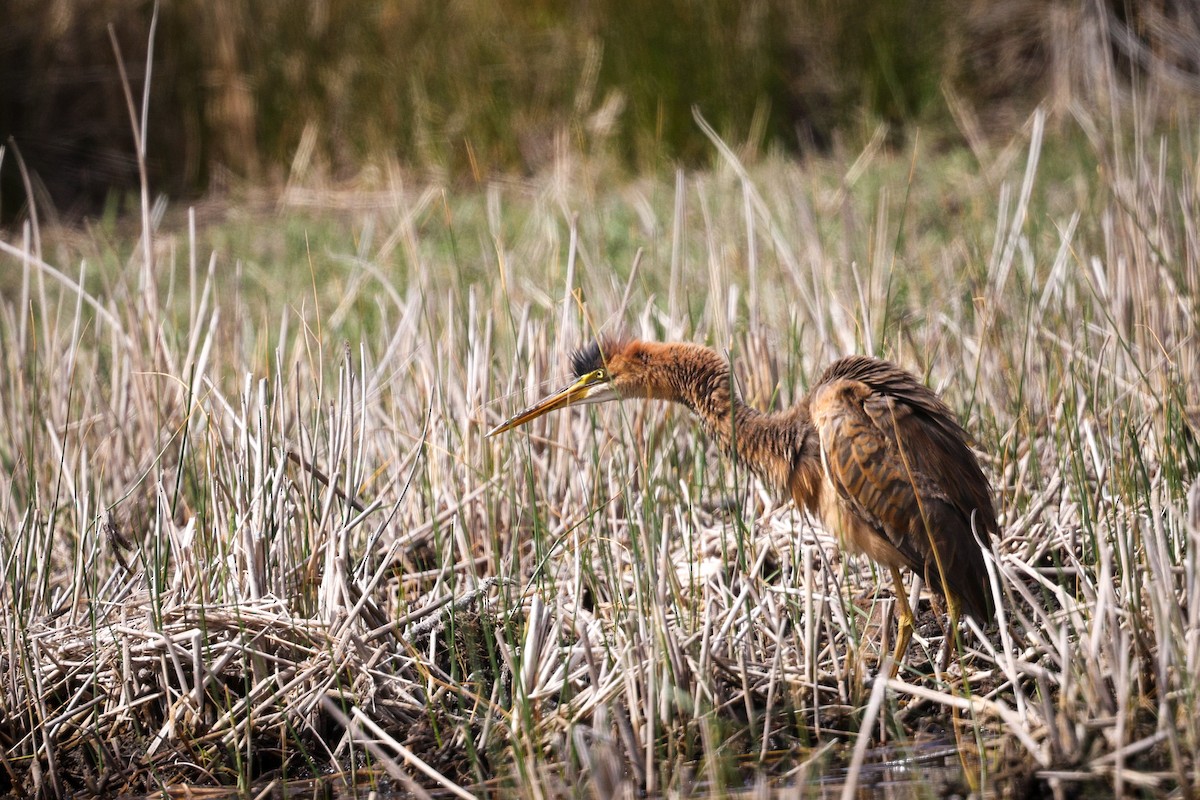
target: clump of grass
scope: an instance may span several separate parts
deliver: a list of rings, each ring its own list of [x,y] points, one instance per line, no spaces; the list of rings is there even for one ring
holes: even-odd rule
[[[853,160],[774,161],[748,169],[726,148],[719,169],[608,188],[586,162],[564,161],[554,176],[467,193],[394,183],[338,219],[354,239],[307,238],[288,204],[338,200],[292,188],[256,239],[222,239],[231,229],[166,215],[143,248],[37,230],[0,243],[0,256],[19,277],[0,305],[0,608],[2,770],[7,789],[42,793],[141,791],[187,784],[255,785],[341,771],[346,782],[388,781],[415,794],[621,794],[736,790],[751,780],[798,786],[840,767],[849,792],[871,778],[872,747],[914,757],[951,742],[961,781],[1016,797],[1031,786],[1095,780],[1120,792],[1184,792],[1197,783],[1200,735],[1195,718],[1200,632],[1195,485],[1200,466],[1195,430],[1199,226],[1191,133],[1148,134],[1081,118],[1085,147],[1047,140],[1038,114],[1013,150],[964,158],[867,148]],[[596,329],[619,326],[646,337],[704,339],[726,350],[755,403],[791,403],[832,356],[853,351],[879,352],[918,370],[952,402],[976,434],[997,488],[1006,533],[992,555],[1002,614],[996,631],[966,631],[962,658],[940,669],[941,620],[925,599],[919,635],[898,680],[876,679],[892,601],[867,562],[841,557],[824,530],[770,496],[702,439],[680,411],[638,403],[541,419],[524,435],[485,441],[490,425],[566,375],[565,354]],[[1045,163],[1063,151],[1091,166],[1064,181],[1044,180]]]

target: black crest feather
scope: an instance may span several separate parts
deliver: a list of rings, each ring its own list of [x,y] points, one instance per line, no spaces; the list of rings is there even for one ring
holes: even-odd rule
[[[620,352],[629,344],[629,340],[621,336],[610,336],[601,336],[578,349],[570,356],[574,377],[579,378],[591,372],[605,368],[605,361],[615,353]]]
[[[596,370],[603,368],[604,364],[602,355],[601,344],[600,340],[594,340],[572,353],[571,362],[574,376],[578,378]]]

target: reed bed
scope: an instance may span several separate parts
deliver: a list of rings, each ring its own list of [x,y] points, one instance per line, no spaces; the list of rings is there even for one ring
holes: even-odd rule
[[[551,174],[472,190],[410,184],[386,169],[352,193],[289,185],[270,212],[211,206],[182,211],[146,202],[142,227],[18,231],[0,240],[0,566],[0,783],[6,791],[54,796],[233,786],[256,793],[335,772],[346,782],[431,796],[625,797],[813,788],[835,797],[868,787],[873,761],[951,752],[957,777],[941,790],[1016,797],[1086,785],[1120,794],[1192,796],[1200,783],[1200,430],[1197,132],[1098,123],[1076,108],[1077,136],[1047,132],[1041,113],[1010,146],[968,153],[888,152],[880,135],[821,160],[744,163],[714,135],[723,162],[711,171],[606,185],[604,172],[564,151]],[[705,340],[728,353],[747,399],[764,408],[792,403],[835,355],[866,351],[899,360],[941,391],[974,433],[997,492],[1004,532],[990,559],[1002,612],[993,629],[964,628],[961,648],[943,665],[944,616],[923,596],[917,636],[897,679],[880,680],[893,600],[869,562],[839,555],[830,535],[705,442],[684,411],[641,402],[548,416],[520,434],[484,439],[492,424],[567,378],[567,354],[597,330],[619,329],[649,338]]]

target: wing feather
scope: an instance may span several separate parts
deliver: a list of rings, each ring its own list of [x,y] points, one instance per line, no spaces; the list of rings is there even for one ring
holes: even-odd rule
[[[887,565],[904,565],[920,572],[934,589],[955,595],[967,612],[984,621],[991,616],[986,570],[971,522],[974,513],[982,530],[990,532],[996,528],[989,487],[955,420],[935,394],[898,368],[875,360],[858,358],[839,361],[825,373],[812,397],[812,417],[820,439],[823,467],[843,507],[873,541],[854,541],[861,549]]]
[[[991,487],[968,443],[970,438],[946,404],[931,390],[906,371],[888,362],[865,356],[852,356],[835,361],[817,382],[817,386],[840,379],[862,382],[872,390],[872,397],[863,406],[879,428],[890,432],[904,447],[904,451],[914,468],[930,478],[969,519],[974,514],[978,531],[985,537],[999,533]]]

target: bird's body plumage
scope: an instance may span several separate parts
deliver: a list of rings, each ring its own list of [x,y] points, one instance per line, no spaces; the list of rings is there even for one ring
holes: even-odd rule
[[[975,529],[984,537],[998,531],[988,483],[953,414],[934,393],[901,368],[876,359],[857,356],[839,360],[828,369],[811,392],[811,418],[820,440],[825,477],[837,500],[825,504],[821,515],[845,545],[888,567],[905,567],[920,573],[932,588],[961,602],[963,609],[982,622],[992,617],[986,569]]]
[[[948,596],[952,617],[960,608],[985,623],[993,614],[986,570],[980,545],[998,529],[990,486],[953,413],[937,395],[908,372],[889,362],[865,356],[844,357],[831,364],[797,405],[781,412],[761,412],[745,404],[735,391],[728,361],[712,349],[688,343],[657,343],[611,338],[592,343],[572,356],[577,382],[491,431],[496,434],[567,404],[637,397],[679,402],[696,414],[719,445],[751,467],[768,486],[819,517],[833,530],[843,548],[865,554],[890,570],[897,581],[902,567],[917,571],[933,589]],[[912,614],[897,585],[903,643],[905,616],[911,630]]]

